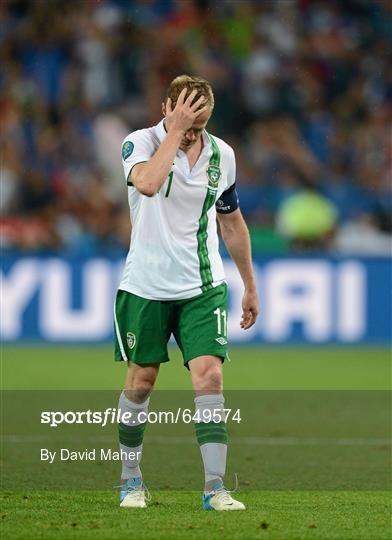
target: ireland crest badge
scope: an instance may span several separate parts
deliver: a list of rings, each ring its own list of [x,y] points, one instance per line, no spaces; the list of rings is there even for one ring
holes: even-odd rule
[[[129,348],[129,349],[133,349],[135,347],[136,341],[136,335],[131,332],[127,332],[126,336],[127,340],[127,344]]]
[[[218,186],[219,181],[221,177],[221,171],[219,166],[215,165],[209,165],[206,172],[209,180],[208,186],[212,188],[217,188]]]

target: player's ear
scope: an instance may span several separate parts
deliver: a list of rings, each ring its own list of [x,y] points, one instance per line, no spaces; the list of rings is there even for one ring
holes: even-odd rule
[[[166,106],[164,102],[162,102],[162,112],[165,117],[166,115]]]

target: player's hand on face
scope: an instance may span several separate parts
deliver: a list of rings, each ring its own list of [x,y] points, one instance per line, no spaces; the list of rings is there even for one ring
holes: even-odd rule
[[[168,131],[173,130],[184,133],[191,128],[197,117],[208,109],[208,105],[204,105],[206,101],[206,97],[202,96],[193,103],[193,101],[197,93],[195,89],[191,92],[187,98],[186,97],[187,88],[184,88],[180,94],[173,110],[171,100],[172,99],[168,98],[165,106],[166,120],[165,124]]]
[[[244,295],[242,301],[242,308],[243,312],[240,324],[241,328],[245,330],[253,326],[256,321],[258,314],[260,310],[259,303],[256,291],[249,291],[245,290]]]

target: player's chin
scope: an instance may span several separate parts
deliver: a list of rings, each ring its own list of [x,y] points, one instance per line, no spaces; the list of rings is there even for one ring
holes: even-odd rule
[[[188,150],[190,148],[194,145],[193,141],[192,143],[181,143],[180,148],[180,149],[184,150]]]

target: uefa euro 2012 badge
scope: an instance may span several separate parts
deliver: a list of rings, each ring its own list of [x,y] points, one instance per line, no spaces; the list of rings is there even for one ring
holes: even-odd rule
[[[124,161],[132,155],[134,148],[134,144],[130,141],[125,141],[122,147],[122,157]]]
[[[211,188],[215,189],[218,187],[219,181],[221,177],[221,170],[219,166],[215,165],[209,165],[209,166],[206,171],[209,180],[208,185]]]

